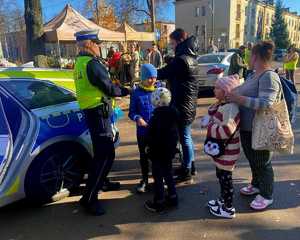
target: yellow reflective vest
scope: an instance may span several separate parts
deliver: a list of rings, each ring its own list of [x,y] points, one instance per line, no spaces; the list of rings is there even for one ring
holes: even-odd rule
[[[104,95],[104,93],[98,88],[91,84],[88,78],[87,71],[87,67],[88,63],[92,60],[92,57],[86,56],[78,56],[75,63],[74,73],[75,87],[76,89],[77,99],[79,103],[81,109],[89,109],[94,108],[102,104],[102,99]]]

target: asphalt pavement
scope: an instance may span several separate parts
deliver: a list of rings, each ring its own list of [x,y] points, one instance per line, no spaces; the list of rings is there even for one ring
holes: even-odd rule
[[[99,195],[107,211],[106,215],[99,217],[88,216],[80,207],[77,202],[80,196],[74,196],[40,208],[32,208],[21,203],[0,210],[0,240],[61,240],[68,239],[72,240],[91,239],[131,239],[144,240],[148,239],[163,240],[173,239],[250,240],[300,240],[300,112],[295,128],[296,147],[294,155],[275,155],[273,162],[276,180],[274,197],[275,203],[268,211],[258,212],[252,211],[249,206],[252,198],[239,196],[239,189],[250,181],[250,171],[248,163],[243,156],[234,172],[235,196],[234,203],[237,210],[237,219],[229,220],[217,219],[209,214],[206,205],[207,201],[218,196],[219,187],[216,181],[214,166],[209,158],[202,153],[202,145],[204,138],[204,133],[199,128],[197,120],[193,128],[194,138],[196,145],[196,163],[198,174],[193,184],[177,186],[180,201],[179,208],[162,214],[152,214],[145,211],[143,207],[144,201],[151,198],[151,193],[141,195],[135,194],[135,187],[140,178],[139,166],[134,124],[127,119],[122,120],[119,126],[121,133],[122,142],[117,151],[117,158],[111,176],[122,183],[122,189],[117,192],[104,193]],[[213,98],[201,98],[198,103],[198,110],[197,119],[204,115],[208,106],[213,102]],[[300,84],[300,71],[297,75]]]

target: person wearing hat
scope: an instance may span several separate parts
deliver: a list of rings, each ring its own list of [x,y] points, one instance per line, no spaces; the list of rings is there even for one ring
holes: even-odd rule
[[[141,84],[132,92],[130,102],[129,113],[129,117],[132,121],[136,122],[137,130],[137,136],[138,146],[140,154],[140,163],[142,175],[142,179],[136,189],[137,193],[146,193],[149,189],[148,179],[149,177],[149,162],[148,157],[146,153],[146,136],[148,129],[148,124],[152,115],[154,108],[151,102],[151,96],[155,89],[155,85],[157,76],[157,69],[151,64],[145,64],[141,66]]]
[[[218,199],[209,201],[208,204],[209,209],[212,214],[218,217],[227,218],[235,218],[235,210],[233,206],[233,186],[232,173],[235,167],[236,163],[240,156],[240,144],[239,131],[240,119],[239,108],[237,104],[226,102],[226,95],[230,93],[234,89],[240,85],[240,80],[238,74],[235,75],[221,78],[217,80],[214,91],[217,101],[217,102],[208,108],[208,115],[203,118],[201,122],[202,127],[207,128],[207,137],[204,146],[204,151],[207,155],[211,156],[216,167],[216,174],[220,184],[221,191]],[[222,148],[221,143],[223,143],[224,148],[224,152],[221,154]]]
[[[88,178],[85,191],[79,203],[90,213],[96,215],[103,215],[104,211],[98,198],[98,191],[103,188],[108,174],[111,169],[115,156],[115,151],[111,123],[112,105],[111,98],[125,96],[129,94],[129,90],[125,88],[120,87],[113,84],[104,63],[100,57],[100,52],[99,45],[101,42],[99,38],[98,30],[88,30],[77,32],[75,35],[79,50],[79,54],[76,59],[74,71],[74,76],[77,98],[81,109],[83,110],[92,140],[94,155],[88,164]]]

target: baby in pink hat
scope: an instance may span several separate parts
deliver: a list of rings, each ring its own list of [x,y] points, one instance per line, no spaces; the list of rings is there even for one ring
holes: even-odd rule
[[[233,103],[227,103],[225,99],[226,95],[227,94],[240,85],[239,75],[234,75],[232,76],[224,77],[217,80],[214,91],[217,102],[209,107],[207,116],[202,121],[202,127],[207,127],[207,136],[204,145],[204,153],[211,157],[216,167],[216,174],[220,184],[220,196],[217,198],[208,202],[210,213],[218,217],[225,218],[235,218],[235,209],[233,206],[233,188],[232,173],[235,167],[236,163],[240,156],[240,132],[239,134],[240,118],[239,109],[237,105]]]

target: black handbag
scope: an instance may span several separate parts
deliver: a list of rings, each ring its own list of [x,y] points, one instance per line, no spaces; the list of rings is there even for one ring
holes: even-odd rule
[[[218,158],[224,155],[225,154],[225,150],[229,143],[233,138],[237,131],[237,129],[230,137],[229,139],[225,140],[218,139],[209,137],[207,138],[206,139],[204,145],[204,153],[214,158]]]

